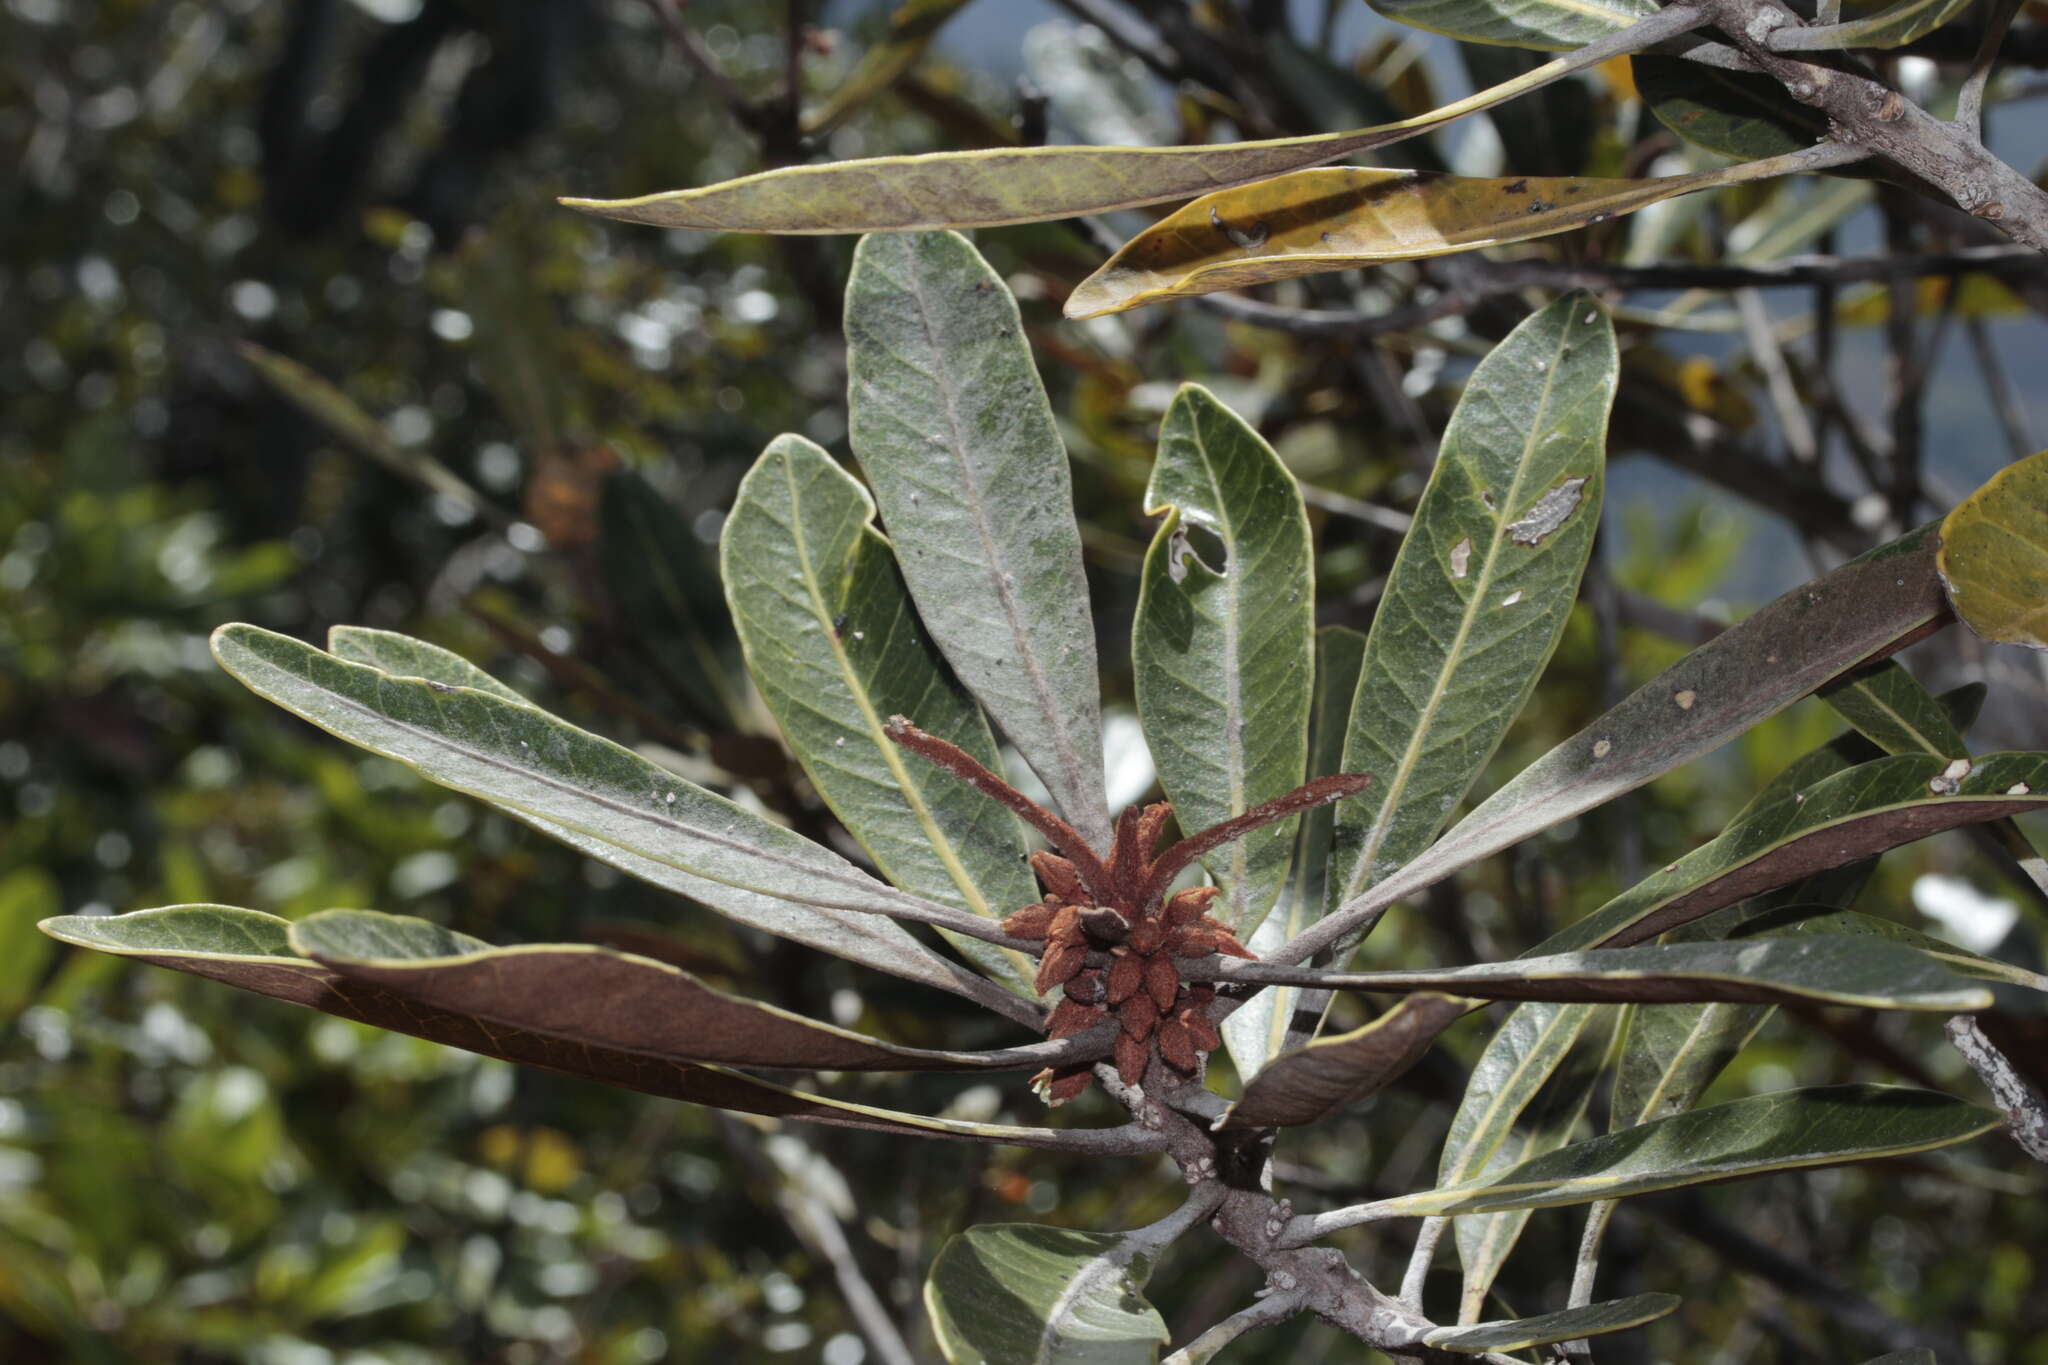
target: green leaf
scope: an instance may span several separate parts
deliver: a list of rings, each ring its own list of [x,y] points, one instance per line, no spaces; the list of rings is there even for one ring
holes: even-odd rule
[[[416,918],[359,910],[328,910],[293,923],[287,939],[294,953],[328,966],[351,982],[370,982],[425,1008],[465,1016],[482,1023],[572,1045],[629,1053],[658,1060],[780,1069],[860,1071],[1028,1069],[1047,1066],[1053,1044],[975,1053],[905,1048],[715,990],[694,976],[664,962],[593,945],[549,944],[496,947]]]
[[[1951,511],[1942,523],[1938,568],[1949,599],[1966,626],[1986,640],[2048,650],[2048,516],[2048,450],[2009,465]]]
[[[984,918],[999,919],[1039,897],[1016,819],[993,800],[888,740],[883,727],[897,713],[993,767],[999,760],[985,720],[929,643],[905,590],[890,545],[872,526],[874,506],[862,486],[824,451],[801,437],[785,435],[771,442],[742,482],[720,539],[721,575],[754,683],[822,797],[893,885]],[[949,935],[954,945],[985,970],[1030,995],[1036,961],[978,939]]]
[[[1605,313],[1585,295],[1574,293],[1527,319],[1478,364],[1446,429],[1435,467],[1379,603],[1355,694],[1343,762],[1346,770],[1374,773],[1375,784],[1343,805],[1337,820],[1330,888],[1332,904],[1351,900],[1425,849],[1485,765],[1528,697],[1560,638],[1592,545],[1601,506],[1607,426],[1619,370],[1613,331]]]
[[[289,939],[291,922],[259,912],[220,905],[188,905],[141,911],[115,917],[66,916],[44,921],[42,931],[64,942],[145,961],[234,986],[255,993],[504,1060],[561,1071],[648,1094],[738,1111],[918,1137],[943,1137],[1053,1149],[1097,1149],[1092,1130],[1047,1130],[934,1119],[830,1099],[775,1085],[720,1066],[683,1065],[607,1047],[571,1043],[519,1030],[490,1028],[471,1016],[421,1009],[413,1001],[369,980],[346,980],[328,966],[294,955]]]
[[[1507,100],[1612,57],[1686,31],[1704,21],[1689,12],[1657,14],[1633,33],[1623,29],[1597,48],[1574,52],[1522,76],[1415,117],[1365,129],[1265,141],[1171,147],[1053,146],[956,151],[778,168],[710,186],[617,200],[563,199],[565,206],[613,218],[659,226],[738,232],[845,233],[964,228],[1044,221],[1185,199],[1324,163],[1411,137]]]
[[[2038,808],[2048,797],[2048,754],[2009,753],[1949,761],[1934,756],[1900,755],[1875,760],[1821,781],[1793,798],[1762,808],[1722,834],[1551,937],[1534,951],[1541,953],[1638,943],[1745,898],[1946,830]]]
[[[1183,831],[1205,829],[1294,789],[1304,781],[1312,691],[1313,615],[1312,544],[1300,491],[1293,477],[1266,443],[1206,389],[1187,384],[1168,407],[1146,499],[1148,513],[1164,516],[1146,556],[1133,633],[1132,659],[1138,712],[1159,776]],[[1210,913],[1248,937],[1270,910],[1286,879],[1298,822],[1289,820],[1264,827],[1213,852],[1203,863],[1223,893]],[[1221,562],[1211,565],[1190,531],[1204,532],[1220,544]]]
[[[1249,1081],[1241,1098],[1229,1109],[1219,1127],[1238,1129],[1310,1124],[1346,1108],[1385,1087],[1415,1064],[1443,1031],[1472,1008],[1472,1001],[1438,994],[1411,994],[1367,1025],[1352,1032],[1321,1039],[1272,1060]]]
[[[473,688],[521,705],[534,704],[527,698],[453,651],[403,634],[359,626],[337,625],[329,630],[328,651],[336,657],[398,677],[414,677],[458,687]]]
[[[1568,50],[1620,31],[1658,11],[1656,0],[1367,0],[1376,13],[1399,23],[1471,42],[1549,50]]]
[[[1677,176],[1644,179],[1554,178],[1475,178],[1382,168],[1336,167],[1304,170],[1200,197],[1132,238],[1070,294],[1063,308],[1067,318],[1093,318],[1167,300],[1237,289],[1318,273],[1438,256],[1561,233],[1632,212],[1673,197],[1777,174],[1788,167],[1759,162]]]
[[[31,865],[17,868],[0,877],[0,1019],[13,1020],[35,997],[45,967],[55,949],[50,940],[34,931],[38,921],[53,914],[60,906],[60,890],[53,876],[41,867]]]
[[[1970,7],[1974,0],[1898,0],[1894,3],[1868,16],[1829,25],[1787,26],[1788,32],[1772,36],[1772,50],[1785,52],[1863,49],[1891,49],[1903,46],[1950,22]]]
[[[1630,1329],[1666,1316],[1679,1306],[1681,1299],[1673,1294],[1647,1293],[1626,1299],[1587,1305],[1514,1321],[1492,1322],[1460,1327],[1440,1327],[1425,1335],[1423,1343],[1439,1350],[1475,1354],[1497,1351],[1511,1351]]]
[[[1366,641],[1362,632],[1335,625],[1318,630],[1316,637],[1316,679],[1309,733],[1309,775],[1317,777],[1339,773],[1350,712]],[[1334,834],[1335,808],[1328,804],[1314,809],[1301,819],[1291,878],[1284,893],[1284,913],[1269,917],[1247,943],[1261,956],[1303,931],[1324,912],[1330,848]],[[1240,1077],[1251,1078],[1283,1047],[1301,990],[1291,986],[1271,986],[1243,1002],[1219,1026]]]
[[[822,137],[895,83],[917,63],[943,26],[964,7],[968,0],[906,0],[890,15],[888,31],[862,55],[861,60],[821,106],[806,112],[802,119],[802,133],[809,138]]]
[[[940,1350],[951,1365],[1152,1365],[1169,1336],[1164,1320],[1141,1294],[1151,1272],[1156,1245],[1119,1236],[1032,1225],[991,1224],[973,1228],[948,1240],[934,1261],[924,1294]]]
[[[1965,757],[1969,753],[1961,732],[1944,706],[1895,660],[1887,660],[1847,675],[1819,691],[1819,698],[1887,754],[1924,754],[1950,758]]]
[[[432,782],[471,794],[551,832],[570,831],[577,848],[709,904],[737,920],[844,957],[1004,1009],[1015,997],[939,958],[881,915],[904,913],[942,921],[961,913],[887,887],[827,850],[625,749],[531,707],[485,691],[429,680],[394,677],[252,626],[230,624],[212,637],[216,659],[250,689],[351,743],[407,764]]]
[[[857,249],[847,295],[850,438],[897,549],[898,562],[925,627],[957,675],[1044,783],[1067,818],[1097,849],[1108,848],[1110,827],[1104,792],[1096,648],[1066,454],[1026,341],[1016,303],[1001,280],[963,236],[937,233],[865,237]]]
[[[1932,1350],[1927,1348],[1911,1348],[1886,1354],[1862,1363],[1865,1365],[1938,1365],[1937,1358]]]
[[[1864,1007],[1951,1011],[1984,1008],[1990,995],[1975,982],[1960,980],[1916,951],[1817,935],[1731,943],[1699,942],[1561,951],[1562,933],[1538,949],[1543,954],[1454,968],[1349,972],[1248,963],[1228,968],[1225,979],[1243,982],[1309,984],[1331,989],[1375,993],[1452,992],[1480,1000],[1534,1000],[1601,1003],[1709,1001],[1764,1003],[1811,1000]]]
[[[1728,824],[1732,827],[1766,806],[1793,797],[1823,779],[1883,756],[1884,752],[1859,733],[1847,732],[1799,757],[1763,786]],[[1972,725],[1988,689],[1981,683],[1955,689],[1936,699],[1949,726],[1960,734]],[[1936,723],[1929,721],[1930,731],[1938,729]]]
[[[713,728],[728,731],[743,727],[746,709],[739,645],[719,591],[718,572],[709,554],[671,504],[638,473],[628,470],[613,474],[604,482],[599,511],[598,559],[606,591],[631,644],[673,694]]]
[[[1532,1003],[1518,1006],[1497,1029],[1474,1068],[1441,1150],[1438,1185],[1472,1182],[1570,1142],[1598,1080],[1610,1030],[1604,1026],[1586,1031],[1597,1020],[1594,1005]],[[1528,1212],[1518,1210],[1456,1217],[1453,1228],[1462,1270],[1459,1322],[1476,1322],[1499,1272],[1527,1224]]]
[[[357,453],[431,491],[445,496],[502,525],[511,519],[452,470],[424,450],[402,447],[385,432],[384,426],[332,384],[301,364],[244,340],[235,346],[239,353],[274,391]]]
[[[1301,961],[1372,921],[1385,907],[1488,855],[1614,798],[1721,745],[1852,667],[1894,651],[1938,625],[1947,613],[1933,565],[1936,538],[1924,527],[1774,601],[1689,654],[1499,789],[1425,853],[1348,903],[1268,960]]]
[[[1789,1170],[1916,1153],[1965,1141],[1994,1129],[2003,1121],[1995,1113],[1936,1092],[1878,1085],[1848,1085],[1776,1092],[1690,1111],[1568,1146],[1520,1164],[1489,1179],[1385,1200],[1367,1206],[1378,1218],[1559,1206]]]
[[[1658,120],[1687,141],[1744,162],[1780,156],[1808,147],[1829,134],[1826,114],[1793,99],[1775,79],[1758,73],[1732,71],[1681,58],[1643,53],[1630,58],[1638,93]]]
[[[1752,911],[1740,907],[1711,916],[1687,928],[1692,931],[1713,926],[1724,916],[1740,916],[1727,928],[1727,937],[1737,939],[1778,932],[1795,932],[1854,938],[1873,938],[1910,947],[1958,975],[1982,981],[2008,983],[2048,994],[2048,976],[1990,957],[1978,954],[1900,923],[1831,904],[1786,903]]]

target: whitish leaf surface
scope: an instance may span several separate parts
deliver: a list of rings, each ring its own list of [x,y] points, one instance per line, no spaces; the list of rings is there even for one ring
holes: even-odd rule
[[[295,954],[323,963],[350,981],[372,982],[426,1009],[463,1015],[489,1025],[571,1044],[680,1062],[801,1070],[940,1070],[1018,1069],[1045,1065],[1050,1044],[978,1053],[904,1048],[714,989],[686,971],[649,958],[583,943],[495,947],[417,918],[359,910],[329,910],[295,922],[287,936]]]
[[[1001,280],[964,238],[952,233],[868,237],[859,244],[847,296],[850,440],[876,498],[922,622],[958,677],[1045,784],[1068,820],[1099,849],[1109,847],[1095,644],[1066,454],[1024,335],[1016,304]]]
[[[1345,770],[1374,773],[1375,784],[1339,809],[1329,891],[1331,904],[1349,901],[1426,848],[1498,746],[1556,647],[1591,549],[1601,507],[1607,426],[1619,370],[1613,332],[1605,313],[1583,293],[1562,298],[1520,324],[1475,369],[1446,429],[1435,467],[1377,609],[1357,686],[1343,760]]]
[[[1486,856],[1634,788],[1713,749],[1860,663],[1887,655],[1946,620],[1947,610],[1934,569],[1935,539],[1924,527],[1770,603],[1686,656],[1498,790],[1420,857],[1343,906],[1268,960],[1299,962],[1356,929],[1389,905]]]
[[[1459,1327],[1439,1327],[1425,1336],[1425,1344],[1446,1351],[1477,1354],[1494,1351],[1511,1351],[1636,1328],[1673,1312],[1682,1301],[1673,1294],[1649,1293],[1625,1299],[1581,1306],[1519,1320],[1483,1323]]]
[[[1647,179],[1556,177],[1473,178],[1395,169],[1335,167],[1306,170],[1203,196],[1134,237],[1071,293],[1063,308],[1069,318],[1088,318],[1167,300],[1242,288],[1305,275],[1431,257],[1552,235],[1624,215],[1667,199],[1773,174],[1771,166],[1749,164],[1691,174]]]
[[[1836,24],[1795,28],[1791,33],[1772,39],[1772,47],[1780,51],[1837,51],[1855,49],[1891,49],[1905,45],[1950,22],[1970,7],[1974,0],[1898,0],[1875,13]]]
[[[1942,523],[1939,571],[1958,616],[1979,636],[1992,641],[2048,650],[2048,450],[2007,467],[1948,514]]]
[[[1550,50],[1571,49],[1624,29],[1657,11],[1655,0],[1367,0],[1375,11],[1396,22],[1472,42]]]
[[[1874,760],[1816,783],[1797,796],[1758,810],[1714,839],[1548,939],[1536,951],[1545,953],[1638,943],[1722,907],[1939,832],[2036,809],[2048,800],[2048,754],[2009,753],[1953,761],[1931,756],[1901,755]]]
[[[1968,1140],[1999,1126],[1999,1115],[1944,1094],[1902,1087],[1850,1085],[1776,1092],[1699,1109],[1571,1145],[1520,1164],[1480,1183],[1457,1185],[1382,1201],[1370,1206],[1383,1218],[1566,1205],[1783,1171],[1920,1152]]]
[[[1152,1365],[1169,1336],[1163,1319],[1142,1295],[1156,1248],[1119,1236],[1032,1225],[989,1224],[951,1237],[934,1262],[924,1296],[941,1352],[951,1365]]]
[[[221,664],[252,690],[342,738],[410,766],[430,780],[474,796],[550,830],[570,830],[582,851],[620,850],[619,865],[643,877],[664,867],[687,877],[675,887],[741,921],[895,974],[985,1000],[994,987],[933,955],[897,926],[876,916],[899,913],[942,920],[961,913],[889,888],[823,848],[675,775],[629,750],[490,692],[431,680],[396,677],[333,657],[294,640],[249,626],[231,625],[216,631],[212,647]]]
[[[532,705],[530,700],[457,653],[437,645],[402,634],[363,626],[340,625],[330,628],[327,650],[336,657],[396,676],[417,678],[483,691],[517,704]]]
[[[1599,1074],[1610,1030],[1605,1025],[1589,1029],[1598,1019],[1592,1005],[1532,1003],[1519,1006],[1501,1023],[1475,1065],[1440,1152],[1439,1186],[1472,1182],[1570,1142]],[[1462,1215],[1452,1222],[1462,1271],[1459,1322],[1476,1322],[1497,1276],[1527,1223],[1527,1210]]]
[[[255,911],[219,905],[188,905],[141,911],[117,917],[67,916],[43,922],[43,931],[62,941],[183,971],[263,995],[497,1058],[558,1071],[662,1097],[750,1113],[867,1129],[905,1136],[952,1138],[1058,1149],[1091,1146],[1088,1130],[1044,1130],[936,1119],[839,1101],[772,1084],[720,1066],[683,1065],[626,1051],[487,1026],[473,1017],[426,1008],[371,981],[346,979],[329,967],[296,955],[289,941],[289,921]]]
[[[1160,779],[1183,831],[1203,830],[1294,789],[1304,781],[1314,648],[1312,550],[1304,507],[1297,482],[1266,443],[1206,389],[1188,384],[1169,405],[1146,498],[1148,512],[1163,517],[1145,560],[1133,636],[1134,681],[1139,715]],[[1270,910],[1287,876],[1298,820],[1268,825],[1213,852],[1203,863],[1222,893],[1210,913],[1247,937]],[[1214,537],[1222,562],[1209,564],[1190,530]]]
[[[648,662],[667,687],[709,724],[724,729],[739,728],[746,714],[740,648],[720,593],[716,566],[676,509],[635,471],[624,470],[606,479],[600,501],[597,552],[605,586],[632,649]]]
[[[746,232],[843,233],[965,228],[1050,220],[1184,199],[1324,163],[1410,137],[1487,108],[1609,58],[1684,31],[1699,21],[1675,15],[1597,49],[1572,53],[1505,83],[1419,115],[1375,127],[1267,141],[1175,147],[1051,146],[942,152],[773,169],[706,187],[614,200],[564,199],[563,204],[595,214],[658,226]]]
[[[1366,637],[1351,628],[1332,626],[1317,631],[1315,688],[1309,735],[1309,774],[1319,777],[1341,772],[1342,754]],[[1334,806],[1320,806],[1301,819],[1292,871],[1280,910],[1262,923],[1248,944],[1262,956],[1305,930],[1323,911],[1336,812]],[[1287,1032],[1300,998],[1300,987],[1271,986],[1246,1000],[1222,1022],[1221,1031],[1240,1076],[1250,1078],[1284,1047]]]
[[[1272,1060],[1251,1080],[1219,1126],[1238,1129],[1308,1124],[1348,1107],[1385,1087],[1415,1064],[1446,1028],[1472,1008],[1471,1000],[1419,992],[1406,997],[1369,1024],[1352,1032],[1321,1039]]]
[[[828,805],[894,885],[985,918],[998,919],[1039,898],[1016,819],[988,797],[889,740],[883,727],[899,713],[993,768],[1000,764],[985,720],[931,645],[905,591],[891,548],[872,526],[874,508],[865,490],[822,449],[798,436],[781,436],[769,445],[742,482],[720,538],[721,575],[754,681],[785,737]],[[977,939],[954,935],[953,943],[986,971],[1027,990],[1036,961]]]

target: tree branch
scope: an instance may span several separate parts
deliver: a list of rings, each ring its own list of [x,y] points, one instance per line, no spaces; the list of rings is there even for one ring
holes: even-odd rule
[[[2012,1139],[2033,1159],[2048,1165],[2048,1100],[2021,1076],[2004,1053],[1993,1044],[1973,1017],[1958,1014],[1946,1023],[1947,1037],[1989,1089],[1996,1105],[2005,1118]]]

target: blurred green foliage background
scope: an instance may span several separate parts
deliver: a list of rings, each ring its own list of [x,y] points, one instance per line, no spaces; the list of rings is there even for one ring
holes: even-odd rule
[[[355,905],[430,916],[496,940],[592,937],[669,955],[730,988],[915,1043],[973,1046],[994,1024],[661,897],[252,699],[210,663],[206,632],[238,618],[315,640],[340,621],[404,630],[456,648],[563,713],[817,829],[827,818],[733,674],[709,552],[744,463],[783,429],[845,449],[838,295],[851,243],[667,234],[574,216],[555,195],[636,193],[722,179],[800,150],[750,135],[708,82],[677,59],[649,6],[624,1],[10,0],[0,12],[0,913],[0,1358],[10,1362],[858,1362],[871,1357],[817,1239],[837,1227],[920,1353],[922,1270],[945,1235],[987,1218],[1126,1227],[1164,1212],[1173,1186],[1061,1157],[764,1125],[502,1065],[51,943],[31,928],[42,915],[214,900],[290,914]],[[1296,340],[1181,307],[1080,327],[1058,322],[1057,301],[1099,255],[1058,224],[980,235],[1020,296],[1073,452],[1112,713],[1129,716],[1126,632],[1148,525],[1140,506],[1157,413],[1180,378],[1207,381],[1265,429],[1315,493],[1324,620],[1362,624],[1397,540],[1383,512],[1411,505],[1463,367],[1520,314],[1512,300],[1382,343]],[[2004,1143],[1625,1210],[1614,1235],[1615,1292],[1680,1291],[1688,1308],[1627,1351],[1671,1361],[1860,1359],[1903,1322],[1979,1362],[2048,1360],[2041,1175]],[[1385,961],[1505,956],[1718,828],[1756,783],[1837,727],[1808,703],[1719,757],[1519,849],[1373,941]],[[1028,64],[1060,137],[1208,138],[1232,124],[1197,87],[1166,88],[1072,23],[1031,32],[976,8],[940,53],[821,140],[832,155],[978,144],[1017,135],[1011,73]],[[1697,475],[1619,477],[1597,589],[1724,613],[1809,574],[1797,543]],[[1333,1197],[1427,1184],[1462,1068],[1441,1051],[1396,1093],[1282,1147],[1281,1179]],[[1317,52],[1317,6],[1296,6],[1294,124],[1336,128],[1431,102],[1430,82],[1462,80],[1449,44],[1409,45],[1358,5]],[[1783,1016],[1722,1084],[1732,1092],[1863,1076],[1973,1087],[1929,1021]],[[1585,608],[1498,766],[1511,772],[1681,649],[1635,621]],[[1637,323],[1624,395],[1755,433],[1760,384],[1726,334]],[[788,58],[780,8],[691,0],[686,21],[736,88],[771,108]],[[813,15],[799,53],[807,98],[826,99],[887,32],[887,6],[844,2]],[[1794,185],[1640,221],[1661,249],[1714,256],[1733,222],[1816,213],[1818,190]],[[1252,1266],[1200,1247],[1178,1253],[1153,1292],[1178,1332],[1198,1328],[1256,1287]],[[1626,86],[1599,78],[1556,87],[1566,172],[1628,156]],[[930,1077],[840,1083],[899,1107],[1032,1120],[1025,1088]],[[1957,838],[1893,857],[1864,906],[1910,920],[1917,877],[1958,870],[2003,897]],[[1533,1312],[1568,1263],[1575,1222],[1540,1212],[1502,1293]],[[2040,674],[2000,664],[1997,743],[2039,743]],[[1244,1343],[1245,1360],[1353,1359],[1360,1348],[1303,1323]],[[1924,651],[1929,681],[1949,686],[1987,668],[1954,634]],[[1381,303],[1429,278],[1405,267],[1327,288]],[[306,367],[296,404],[252,364],[246,342]],[[1786,1293],[1755,1248],[1775,1248],[1828,1282]],[[1670,453],[1641,412],[1614,453]],[[1971,307],[2005,327],[2018,304],[1983,281]],[[1126,753],[1112,785],[1139,796],[1150,768]],[[1355,1250],[1395,1277],[1405,1247]],[[1859,231],[1851,202],[1819,229]]]

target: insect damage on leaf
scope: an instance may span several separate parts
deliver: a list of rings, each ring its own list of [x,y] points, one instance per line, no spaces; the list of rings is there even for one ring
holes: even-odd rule
[[[1507,532],[1518,545],[1536,546],[1563,525],[1581,501],[1583,487],[1588,480],[1584,477],[1574,477],[1564,481],[1543,494],[1522,518],[1508,525]]]
[[[1175,878],[1204,854],[1259,828],[1358,793],[1371,779],[1354,773],[1322,778],[1153,853],[1173,811],[1166,802],[1123,810],[1107,857],[1090,848],[1070,825],[1025,796],[957,747],[894,715],[885,729],[890,738],[999,801],[1043,833],[1056,851],[1035,851],[1029,858],[1044,887],[1044,897],[1006,917],[1001,928],[1014,938],[1043,944],[1035,984],[1041,995],[1058,988],[1063,997],[1047,1018],[1047,1036],[1056,1041],[1116,1020],[1115,1065],[1124,1084],[1140,1085],[1155,1059],[1186,1078],[1198,1074],[1204,1056],[1223,1042],[1208,1009],[1216,999],[1213,985],[1186,981],[1182,964],[1221,954],[1256,959],[1228,926],[1205,913],[1220,891],[1208,885],[1166,894]],[[1038,1072],[1032,1083],[1054,1107],[1080,1096],[1093,1080],[1093,1063],[1079,1062]]]

